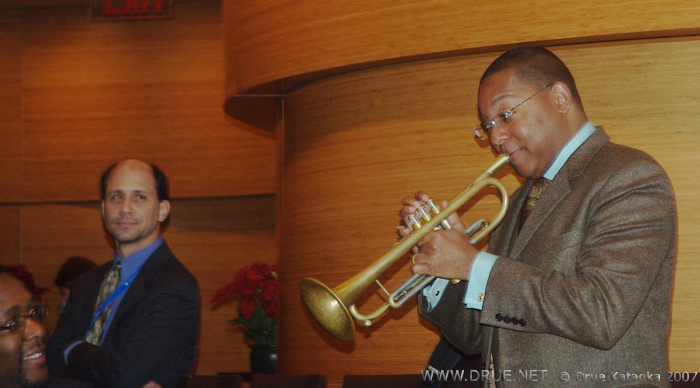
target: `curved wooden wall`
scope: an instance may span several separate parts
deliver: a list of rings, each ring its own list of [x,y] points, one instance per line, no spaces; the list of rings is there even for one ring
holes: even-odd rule
[[[678,201],[680,238],[674,298],[670,354],[672,371],[695,370],[700,363],[700,340],[695,333],[700,287],[693,279],[700,275],[700,246],[695,242],[700,226],[694,197],[700,173],[689,167],[697,162],[692,150],[700,146],[699,82],[700,24],[696,19],[700,6],[677,1],[551,3],[546,1],[513,1],[506,5],[478,1],[467,8],[461,3],[446,1],[354,2],[350,5],[319,2],[293,3],[227,0],[224,7],[227,30],[227,108],[238,104],[265,101],[268,105],[256,112],[258,122],[277,123],[280,148],[281,186],[279,217],[281,279],[280,366],[281,373],[325,373],[331,386],[339,386],[346,374],[420,373],[439,338],[434,327],[418,317],[413,306],[389,313],[369,328],[359,328],[353,342],[340,342],[324,332],[303,307],[297,286],[303,277],[314,277],[333,288],[381,256],[395,242],[400,198],[418,189],[428,190],[435,198],[449,199],[494,157],[492,150],[474,140],[470,129],[476,121],[476,92],[480,75],[504,48],[529,41],[549,46],[572,68],[591,121],[605,127],[614,141],[643,149],[659,160],[672,178]],[[465,221],[491,214],[496,201],[489,195],[464,214]],[[392,289],[408,276],[407,265],[401,261],[382,277]],[[361,312],[371,312],[380,302],[373,286],[358,302]],[[511,192],[520,184],[510,169],[500,174]],[[283,125],[269,101],[284,99]]]
[[[644,36],[664,36],[695,33],[700,26],[697,19],[700,4],[677,0],[600,0],[556,3],[546,0],[513,0],[506,2],[480,0],[467,2],[450,0],[386,0],[339,2],[262,0],[253,2],[241,0],[223,0],[226,24],[229,91],[240,92],[288,79],[350,66],[365,67],[388,61],[400,62],[409,58],[452,55],[456,52],[482,52],[485,48],[524,42],[561,41],[587,42]],[[289,87],[286,81],[282,87]]]

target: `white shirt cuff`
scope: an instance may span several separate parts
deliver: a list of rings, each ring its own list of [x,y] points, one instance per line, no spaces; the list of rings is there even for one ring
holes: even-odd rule
[[[472,309],[482,310],[485,297],[486,287],[490,273],[498,257],[497,256],[487,252],[479,252],[473,262],[465,294],[464,301],[467,308]]]
[[[436,278],[431,285],[423,289],[423,294],[427,300],[428,304],[427,308],[429,312],[437,305],[441,298],[444,290],[449,283],[449,279],[440,278]]]

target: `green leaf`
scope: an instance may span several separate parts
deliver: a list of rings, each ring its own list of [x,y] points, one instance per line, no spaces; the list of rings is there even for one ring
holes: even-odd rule
[[[272,345],[276,343],[277,327],[277,322],[265,314],[261,301],[258,299],[258,307],[249,320],[241,317],[226,321],[229,325],[238,325],[243,326],[243,335],[245,340],[249,341],[253,341],[259,344],[266,345]]]

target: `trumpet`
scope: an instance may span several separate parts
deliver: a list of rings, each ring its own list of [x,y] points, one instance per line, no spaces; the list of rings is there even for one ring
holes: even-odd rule
[[[401,239],[384,255],[347,281],[332,289],[314,278],[304,278],[299,285],[303,301],[314,318],[328,333],[341,340],[350,340],[354,338],[355,328],[353,318],[368,326],[389,308],[400,308],[412,297],[432,282],[436,277],[424,275],[413,275],[393,292],[389,293],[377,279],[383,273],[429,233],[435,229],[449,229],[448,216],[486,187],[493,186],[500,192],[501,206],[495,218],[490,223],[485,219],[478,220],[467,229],[471,244],[475,244],[497,227],[505,216],[508,206],[508,193],[503,183],[492,177],[495,172],[509,163],[511,159],[505,154],[500,156],[468,185],[448,202],[447,206],[442,210],[429,200],[430,211],[421,213],[421,218],[413,220],[413,231]],[[386,303],[371,313],[366,315],[359,312],[354,304],[358,297],[369,287],[373,281],[387,297]],[[453,279],[452,283],[459,282]]]

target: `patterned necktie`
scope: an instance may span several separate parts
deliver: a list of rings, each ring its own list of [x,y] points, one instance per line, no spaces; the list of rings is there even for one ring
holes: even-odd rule
[[[495,381],[495,377],[496,379],[494,364],[493,359],[493,355],[491,352],[490,356],[489,371],[490,373],[488,381],[488,387],[491,388],[496,388]]]
[[[520,218],[519,229],[520,229],[531,212],[550,180],[545,178],[539,178],[534,182],[532,186],[525,202],[522,209]]]
[[[99,294],[95,306],[95,313],[102,304],[115,290],[120,281],[121,262],[117,262],[111,270],[107,274],[101,285]],[[86,336],[86,342],[99,346],[101,343],[101,338],[104,326],[104,325],[111,310],[112,304],[106,307],[95,321],[93,325],[89,330]]]

